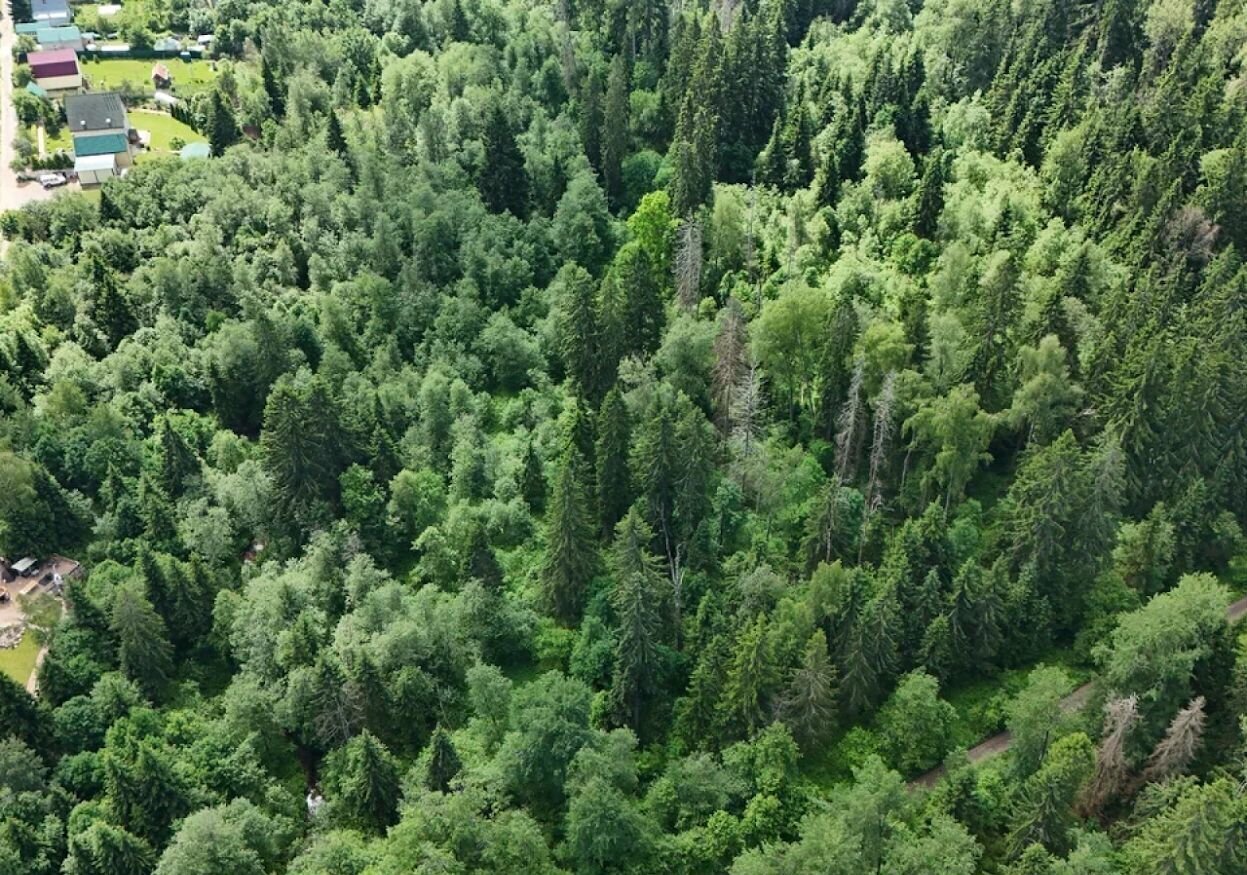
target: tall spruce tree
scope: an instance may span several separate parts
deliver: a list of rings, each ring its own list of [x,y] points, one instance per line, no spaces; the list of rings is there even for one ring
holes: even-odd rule
[[[596,549],[591,509],[587,491],[582,480],[586,466],[574,447],[562,460],[554,477],[546,528],[547,547],[541,575],[546,605],[553,615],[563,623],[573,625],[579,620],[596,566]]]
[[[529,186],[523,158],[517,144],[515,135],[500,98],[495,98],[490,103],[485,115],[483,139],[484,152],[481,166],[477,176],[477,186],[486,205],[493,213],[508,211],[518,218],[526,218],[528,211]]]

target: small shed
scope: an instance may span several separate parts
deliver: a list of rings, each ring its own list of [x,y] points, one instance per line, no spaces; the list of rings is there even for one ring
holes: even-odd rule
[[[31,95],[42,99],[47,99],[47,90],[32,81],[25,86],[25,90]]]
[[[39,30],[46,25],[32,21],[30,22],[19,23],[15,25],[15,31],[17,35],[29,35],[33,36],[37,34]]]
[[[210,144],[202,142],[188,143],[180,150],[179,155],[182,160],[189,160],[203,158],[210,158]]]
[[[181,50],[181,42],[177,38],[170,36],[165,36],[155,41],[153,46],[154,50],[164,52],[177,52]]]
[[[32,557],[24,557],[11,565],[13,571],[20,576],[29,576],[37,570],[37,560]]]
[[[76,158],[74,170],[83,186],[101,184],[108,179],[118,175],[118,171],[115,153],[97,155],[81,156]]]
[[[196,41],[200,47],[207,47],[212,43],[214,38],[212,34],[204,34],[198,36]]]
[[[153,65],[150,76],[153,84],[156,88],[167,88],[171,86],[172,82],[172,76],[167,66],[163,63],[158,62]]]

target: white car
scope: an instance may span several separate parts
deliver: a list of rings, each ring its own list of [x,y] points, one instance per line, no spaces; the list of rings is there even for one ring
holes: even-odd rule
[[[67,184],[67,180],[64,175],[57,173],[48,173],[39,176],[38,181],[45,189],[49,189],[65,185]]]

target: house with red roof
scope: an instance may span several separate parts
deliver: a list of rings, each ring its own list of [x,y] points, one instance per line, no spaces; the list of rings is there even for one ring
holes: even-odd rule
[[[81,89],[83,80],[76,53],[73,48],[60,48],[52,50],[31,52],[26,58],[34,79],[40,87],[49,92],[75,91]]]

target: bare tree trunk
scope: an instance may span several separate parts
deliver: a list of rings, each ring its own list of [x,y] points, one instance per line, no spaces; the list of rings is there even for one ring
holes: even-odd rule
[[[859,357],[855,362],[847,398],[837,419],[836,450],[835,458],[837,479],[841,482],[849,482],[852,477],[860,435],[863,401],[864,360]]]
[[[695,218],[689,218],[682,223],[677,232],[677,249],[674,268],[677,301],[682,309],[689,311],[694,310],[700,299],[700,286],[703,262],[702,257],[702,231],[700,223]]]

